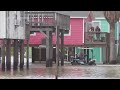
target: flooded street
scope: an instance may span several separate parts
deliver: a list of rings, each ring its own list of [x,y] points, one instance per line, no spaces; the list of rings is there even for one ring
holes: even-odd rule
[[[120,79],[120,65],[99,65],[102,63],[117,63],[120,61],[116,59],[119,58],[120,45],[119,41],[120,37],[120,22],[119,20],[120,16],[120,12],[116,11],[111,11],[113,12],[107,11],[69,11],[13,11],[1,11],[0,14],[0,79],[56,79],[56,76],[58,76],[58,79]],[[58,62],[61,62],[61,65],[63,65],[65,60],[65,66],[59,66],[59,68],[56,67],[56,63],[58,66]],[[5,69],[10,70],[11,71],[1,71]],[[18,69],[17,71],[13,71],[13,67],[14,65],[14,70]],[[29,70],[26,69],[28,66],[29,63]],[[74,63],[79,64],[81,65],[74,65]],[[20,71],[19,69],[23,69],[24,66],[24,70]],[[52,68],[52,62],[54,63]],[[87,66],[92,65],[94,66]]]
[[[59,67],[59,75],[58,79],[119,79],[120,77],[120,65],[104,65],[88,66],[73,66],[69,64],[67,64],[63,67]],[[44,63],[43,65],[40,64],[31,64],[29,70],[26,70],[26,66],[24,67],[24,71],[19,71],[19,70],[15,72],[16,71],[12,71],[12,70],[8,72],[9,71],[3,72],[1,71],[1,67],[0,70],[0,79],[55,79],[56,66],[55,65],[51,68],[46,68]]]

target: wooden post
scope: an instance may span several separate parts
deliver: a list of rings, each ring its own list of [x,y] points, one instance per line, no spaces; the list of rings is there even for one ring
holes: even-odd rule
[[[103,64],[106,64],[107,62],[107,47],[105,46],[103,47],[102,48],[102,60]]]
[[[64,66],[64,30],[62,30],[61,33],[61,66]]]
[[[26,27],[26,33],[27,45],[27,59],[26,66],[28,70],[29,68],[29,44],[30,32],[31,27],[29,26],[32,26],[28,23],[27,22],[25,29]],[[33,61],[33,56],[32,58],[32,63]],[[33,50],[33,48],[31,49]],[[33,55],[33,51],[32,52]]]
[[[109,62],[108,59],[109,59],[108,52],[108,46],[106,46],[106,61],[104,62],[105,64]]]
[[[32,63],[36,62],[35,61],[35,49],[36,48],[32,47]]]
[[[24,62],[24,40],[20,40],[20,70],[23,70]]]
[[[50,38],[47,38],[46,36],[46,67],[50,67]],[[50,35],[50,33],[49,35],[50,31],[46,31],[47,36],[49,37]]]
[[[16,38],[14,41],[14,58],[13,69],[16,70],[17,70],[18,66],[18,40]]]
[[[109,45],[106,47],[107,51],[107,63],[111,62],[110,61],[110,46]]]
[[[58,79],[58,71],[59,67],[58,69],[59,57],[59,27],[56,27],[56,73],[55,78]]]
[[[6,41],[6,67],[9,72],[11,68],[11,41],[12,40],[8,39]]]
[[[2,55],[1,54],[2,50],[0,45],[0,64],[1,62],[1,57]]]
[[[50,48],[49,52],[50,56],[50,67],[52,67],[53,57],[53,51],[52,38],[52,31],[50,31],[49,34],[49,40],[50,44],[49,42],[50,46],[49,44]]]
[[[27,39],[27,63],[26,64],[28,70],[29,68],[29,39]]]
[[[2,71],[5,71],[5,40],[3,38],[2,43],[2,53],[1,51],[2,55]]]

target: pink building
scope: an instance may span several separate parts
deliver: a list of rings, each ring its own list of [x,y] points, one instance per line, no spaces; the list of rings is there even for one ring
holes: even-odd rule
[[[89,11],[57,11],[57,12],[62,14],[69,15],[71,17],[70,24],[70,31],[65,31],[64,38],[64,45],[67,46],[74,46],[74,47],[83,45],[84,43],[84,31],[85,27],[84,29],[85,22],[87,17],[89,17],[90,20],[92,16],[91,15],[93,14],[89,14]],[[42,44],[42,39],[46,37],[40,33],[33,33],[35,34],[31,34],[30,39],[30,45],[37,45],[37,46]],[[55,46],[55,37],[53,34],[53,43]]]
[[[64,40],[64,45],[67,46],[79,46],[84,44],[84,18],[80,17],[76,18],[72,17],[74,18],[71,17],[70,24],[70,31],[65,31]],[[37,45],[37,46],[42,44],[42,39],[46,37],[41,33],[38,32],[36,33],[31,34],[30,39],[30,45]],[[55,38],[56,40],[55,35],[53,35],[53,43],[55,46],[55,40],[56,42]]]

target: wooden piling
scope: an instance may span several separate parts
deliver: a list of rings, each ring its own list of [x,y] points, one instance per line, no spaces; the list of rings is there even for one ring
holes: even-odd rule
[[[26,64],[28,70],[29,68],[29,38],[27,41],[27,61]]]
[[[61,66],[64,66],[64,30],[61,30]]]
[[[2,52],[1,50],[2,58],[2,71],[5,71],[5,40],[3,38],[2,43]]]
[[[12,40],[8,39],[6,41],[6,68],[9,72],[11,69],[11,41]]]
[[[48,37],[48,39],[46,36],[46,67],[50,67],[50,45],[49,38],[50,40],[49,36],[50,34],[49,33],[51,32],[48,31],[46,31],[46,33]]]
[[[53,50],[52,37],[52,31],[50,31],[49,36],[49,47],[50,51],[49,49],[50,59],[50,67],[52,67],[53,57]]]
[[[58,79],[58,73],[59,67],[58,69],[59,59],[59,27],[56,27],[56,71],[55,78]]]
[[[18,68],[18,47],[19,49],[18,44],[18,40],[16,39],[15,38],[13,46],[14,48],[14,59],[13,63],[14,61],[13,66],[13,70],[17,70]]]
[[[24,62],[24,40],[20,40],[20,70],[23,70]]]

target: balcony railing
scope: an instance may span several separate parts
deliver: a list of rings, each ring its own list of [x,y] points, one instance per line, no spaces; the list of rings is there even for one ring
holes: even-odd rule
[[[85,44],[100,44],[98,45],[102,44],[100,45],[105,44],[107,44],[108,38],[109,34],[108,36],[109,33],[105,32],[98,32],[100,33],[96,32],[85,32],[84,38],[85,42]]]
[[[60,29],[69,30],[70,28],[70,16],[61,14],[56,12],[51,12],[47,11],[49,12],[39,11],[27,11],[25,12],[26,16],[26,22],[32,24],[30,25],[34,28],[48,27],[52,27],[59,26]]]

